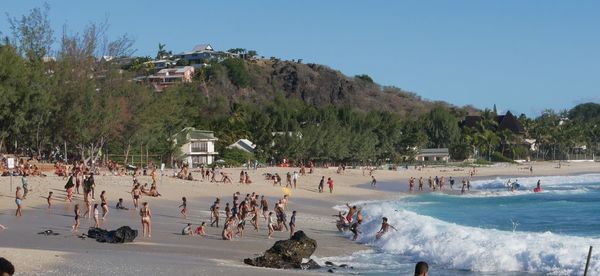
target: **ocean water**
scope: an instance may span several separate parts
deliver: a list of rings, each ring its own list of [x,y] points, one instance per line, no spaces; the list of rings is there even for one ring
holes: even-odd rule
[[[431,275],[583,275],[589,245],[595,247],[590,264],[590,275],[600,275],[600,173],[574,176],[534,177],[518,179],[521,189],[510,193],[505,187],[508,177],[472,182],[472,193],[467,195],[454,195],[438,193],[427,193],[403,197],[393,201],[361,203],[365,217],[362,227],[363,232],[358,242],[371,245],[371,250],[317,260],[321,262],[331,261],[337,264],[347,264],[354,268],[337,271],[349,274],[384,275],[412,275],[415,263],[419,261],[429,262]],[[380,240],[375,240],[375,234],[379,230],[382,216],[388,217],[390,223],[399,230],[389,232]],[[538,194],[532,191],[539,179],[544,191]],[[340,210],[346,209],[339,205]]]

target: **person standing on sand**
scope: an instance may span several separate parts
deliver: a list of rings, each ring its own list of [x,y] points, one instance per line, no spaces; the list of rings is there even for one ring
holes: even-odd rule
[[[295,189],[297,188],[297,184],[299,176],[298,172],[294,171],[292,176],[293,182],[293,188]]]
[[[27,173],[24,173],[22,176],[22,182],[23,194],[23,198],[21,199],[26,199],[26,197],[29,191],[28,186],[28,182]]]
[[[331,178],[332,177],[329,177],[327,182],[329,187],[330,193],[333,193],[334,182],[333,181]]]
[[[260,208],[261,208],[263,212],[263,216],[265,220],[266,221],[267,221],[269,209],[268,206],[268,202],[265,198],[263,194],[261,197]]]
[[[397,229],[388,223],[388,221],[387,217],[383,217],[382,220],[382,224],[381,229],[377,232],[376,239],[380,239],[383,235],[389,231],[389,228],[391,228],[397,231]]]
[[[51,200],[52,202],[52,197],[53,193],[54,192],[50,191],[47,198],[48,209],[50,209],[52,205]]]
[[[143,230],[143,236],[146,237],[146,233],[148,238],[151,238],[151,217],[152,217],[148,202],[143,202],[143,206],[140,210],[141,222],[142,222]]]
[[[423,183],[424,181],[422,175],[419,179],[419,191],[423,191]]]
[[[462,183],[461,194],[464,194],[466,190],[466,180],[464,179],[463,178]]]
[[[268,217],[268,239],[272,239],[272,235],[274,231],[274,227],[275,223],[272,216],[273,214],[273,212],[269,212]]]
[[[95,225],[94,226],[95,228],[99,228],[99,217],[98,204],[94,204],[93,210],[94,216]]]
[[[103,211],[102,220],[105,220],[107,215],[108,215],[109,211],[109,209],[107,203],[106,195],[106,191],[102,191],[100,195],[101,203],[101,205],[100,205]]]
[[[289,185],[289,187],[292,187],[291,176],[290,172],[287,172],[286,177],[286,189]]]
[[[17,206],[15,216],[22,216],[22,211],[21,203],[22,205],[23,196],[21,192],[21,187],[18,186],[16,189],[15,198],[15,202]]]
[[[377,181],[375,177],[376,176],[372,176],[371,186],[372,188],[376,188]]]
[[[290,238],[292,237],[296,230],[296,224],[295,226],[296,216],[296,210],[294,210],[290,219],[289,226],[290,234]]]
[[[453,190],[453,186],[455,183],[455,179],[454,181],[453,177],[450,176],[449,178],[449,182],[450,184],[451,190]]]
[[[318,192],[321,193],[323,192],[325,179],[324,180],[324,176],[323,175],[319,183],[318,188]]]
[[[138,184],[136,184],[133,189],[131,193],[133,198],[134,208],[137,210],[139,206],[139,199],[141,195],[140,185]]]
[[[72,227],[72,231],[78,231],[80,224],[80,211],[79,204],[75,204],[74,208],[75,218],[74,216],[75,222],[75,223]]]

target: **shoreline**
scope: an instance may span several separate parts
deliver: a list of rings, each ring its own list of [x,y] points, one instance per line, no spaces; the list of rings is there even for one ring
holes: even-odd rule
[[[191,272],[202,267],[201,275],[223,272],[227,274],[270,275],[281,274],[280,270],[251,267],[243,264],[243,258],[255,256],[270,248],[276,240],[287,239],[290,232],[275,232],[273,241],[266,239],[265,222],[260,220],[258,233],[248,224],[243,238],[232,241],[220,240],[220,228],[207,227],[207,238],[181,236],[180,232],[186,222],[191,222],[195,226],[209,218],[209,207],[215,197],[220,196],[223,210],[224,202],[230,202],[233,192],[238,191],[243,195],[254,191],[269,198],[269,206],[273,208],[274,200],[283,196],[282,187],[273,187],[272,182],[262,180],[262,174],[266,172],[283,174],[298,168],[274,168],[270,167],[248,172],[254,183],[250,185],[214,183],[180,180],[164,176],[158,186],[162,197],[156,198],[143,197],[141,201],[149,201],[154,214],[153,223],[153,239],[149,240],[138,237],[133,243],[121,245],[103,244],[88,239],[82,240],[70,233],[69,229],[73,222],[72,206],[61,201],[64,194],[62,177],[28,178],[33,191],[25,202],[22,218],[14,218],[14,194],[9,192],[8,177],[0,178],[0,207],[0,223],[8,228],[0,233],[0,252],[15,264],[19,273],[41,274],[40,268],[29,264],[29,251],[34,250],[43,255],[56,256],[50,263],[43,265],[42,269],[51,268],[50,275],[70,274],[80,275],[102,271],[108,267],[124,269],[120,274],[131,275],[148,272],[159,274],[178,273],[184,275],[199,275]],[[320,258],[349,255],[357,251],[373,249],[368,245],[352,242],[335,228],[335,206],[358,201],[375,201],[390,200],[398,196],[411,194],[370,188],[370,179],[368,175],[363,177],[360,169],[350,169],[342,174],[336,174],[334,169],[318,168],[314,174],[301,177],[298,189],[291,191],[288,213],[292,210],[298,210],[297,226],[310,237],[317,240],[318,246],[313,256]],[[124,199],[126,207],[133,207],[128,193],[131,186],[131,177],[107,176],[97,176],[97,203],[100,190],[107,189],[110,211],[107,221],[102,222],[101,228],[115,229],[124,225],[140,230],[139,216],[134,211],[119,211],[113,208],[119,196]],[[407,178],[412,176],[440,174],[439,170],[452,166],[418,171],[374,171],[378,183],[399,183],[405,187]],[[548,169],[555,163],[536,165],[541,173],[532,176],[587,174],[600,171],[600,167],[597,163],[570,166],[561,171]],[[476,179],[486,179],[516,174],[520,165],[498,168],[480,168]],[[321,176],[332,177],[335,182],[334,193],[316,193],[316,187]],[[190,220],[185,220],[180,216],[178,207],[181,196],[187,196]],[[54,191],[56,198],[52,212],[47,211],[44,198],[48,191]],[[55,229],[62,235],[45,237],[36,233],[46,229]],[[324,271],[285,271],[294,274],[320,274]],[[223,169],[235,178],[241,169]],[[82,219],[81,233],[87,232],[88,220]],[[149,176],[140,176],[140,183],[149,182]],[[75,203],[82,204],[81,195],[76,195]],[[14,187],[20,183],[20,177],[14,177]],[[144,269],[154,267],[154,271]],[[518,174],[523,177],[530,175]]]

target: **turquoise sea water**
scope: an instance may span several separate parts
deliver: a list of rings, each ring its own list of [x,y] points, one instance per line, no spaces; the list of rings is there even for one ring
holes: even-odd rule
[[[325,259],[337,263],[347,263],[355,268],[343,272],[354,274],[383,275],[393,273],[400,275],[410,275],[416,261],[427,261],[432,269],[432,275],[582,275],[589,246],[593,245],[600,251],[600,173],[574,176],[534,177],[519,179],[520,190],[511,192],[506,189],[507,178],[471,182],[473,193],[466,195],[453,195],[438,193],[428,193],[403,197],[393,201],[365,203],[362,207],[366,216],[360,243],[372,245],[372,250]],[[398,231],[393,231],[380,240],[373,239],[379,229],[382,216],[387,216]],[[590,275],[600,275],[600,254],[593,254]],[[541,180],[544,191],[540,193],[533,193],[537,180]]]

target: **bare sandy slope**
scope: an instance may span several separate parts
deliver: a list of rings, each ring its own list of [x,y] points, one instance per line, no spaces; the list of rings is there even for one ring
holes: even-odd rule
[[[142,197],[142,201],[149,201],[153,212],[153,239],[138,238],[134,243],[118,245],[98,243],[88,239],[81,239],[69,230],[73,222],[73,204],[78,203],[85,206],[79,194],[71,204],[65,202],[64,184],[66,180],[53,176],[42,178],[30,177],[29,181],[32,191],[24,202],[23,218],[14,218],[14,191],[10,191],[10,177],[0,177],[0,223],[8,228],[0,233],[0,255],[9,259],[15,264],[20,275],[103,275],[107,274],[140,275],[146,274],[159,275],[175,274],[182,275],[206,275],[218,273],[229,275],[244,273],[250,275],[273,275],[282,273],[276,270],[247,267],[242,263],[242,259],[261,253],[272,245],[275,240],[268,240],[264,220],[260,221],[260,231],[256,232],[251,226],[247,224],[245,236],[232,241],[224,241],[220,239],[221,228],[208,228],[208,238],[181,236],[180,231],[188,221],[196,225],[210,218],[208,210],[215,197],[221,197],[223,210],[224,203],[233,201],[231,195],[238,190],[243,195],[254,192],[267,196],[271,209],[284,192],[281,186],[273,187],[272,182],[264,180],[263,173],[278,173],[282,175],[285,186],[285,173],[295,168],[266,168],[248,172],[254,183],[250,185],[236,184],[240,169],[226,169],[232,176],[234,184],[214,183],[198,181],[184,181],[165,176],[159,181],[159,191],[163,196],[158,198]],[[297,210],[297,226],[318,242],[317,256],[341,255],[365,249],[365,246],[350,242],[336,231],[333,206],[355,201],[387,199],[401,196],[401,193],[369,188],[370,177],[359,170],[348,169],[342,174],[336,174],[335,169],[317,169],[314,174],[301,177],[299,187],[292,191],[288,211]],[[122,211],[114,209],[117,199],[124,198],[126,207],[133,207],[130,193],[132,177],[100,176],[95,179],[97,184],[96,199],[99,203],[99,192],[106,189],[111,210],[107,220],[100,223],[103,228],[114,229],[127,224],[135,229],[142,229],[137,211]],[[477,177],[555,175],[600,172],[600,163],[577,163],[563,164],[559,170],[554,162],[533,164],[533,175],[522,165],[512,165],[478,168]],[[374,171],[380,186],[401,191],[406,189],[407,177],[451,176],[466,177],[469,167],[462,171],[453,168],[435,167],[418,171],[414,169],[395,171]],[[334,193],[317,193],[317,186],[321,176],[333,177],[335,184]],[[178,210],[182,195],[187,197],[190,214],[188,220],[183,219]],[[55,199],[52,209],[47,208],[45,198],[49,191],[53,191]],[[93,225],[93,220],[82,219],[82,233],[87,232],[87,228]],[[61,235],[45,236],[36,233],[49,228]],[[275,239],[284,239],[290,236],[288,232],[276,232]],[[141,176],[140,182],[150,182],[150,177]],[[13,177],[14,185],[20,184],[20,177]],[[309,272],[296,271],[286,273],[305,274]]]

